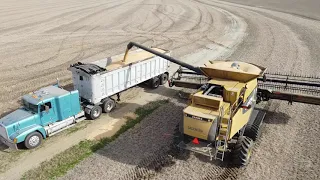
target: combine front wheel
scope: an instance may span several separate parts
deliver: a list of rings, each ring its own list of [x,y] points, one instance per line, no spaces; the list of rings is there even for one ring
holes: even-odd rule
[[[250,159],[251,154],[253,146],[253,140],[245,136],[240,136],[242,137],[239,137],[237,142],[232,152],[232,158],[234,165],[239,166],[246,166],[248,163]]]
[[[260,137],[261,133],[261,129],[264,116],[264,113],[263,115],[259,114],[258,115],[254,120],[254,121],[248,123],[246,127],[244,132],[244,136],[246,136],[250,138],[254,141],[255,141]]]

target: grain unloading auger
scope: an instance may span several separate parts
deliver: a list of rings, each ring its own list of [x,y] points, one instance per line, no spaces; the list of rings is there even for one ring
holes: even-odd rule
[[[190,95],[190,104],[183,111],[184,116],[179,125],[175,134],[175,143],[179,149],[185,149],[208,156],[212,159],[218,159],[223,161],[226,153],[230,154],[231,159],[236,166],[245,166],[249,161],[254,141],[259,137],[262,123],[265,116],[265,112],[261,110],[255,109],[255,105],[262,101],[267,101],[271,99],[285,100],[291,102],[297,102],[318,105],[320,105],[320,86],[320,78],[312,77],[303,77],[275,74],[266,74],[266,69],[260,66],[244,62],[228,61],[212,61],[206,64],[202,67],[196,67],[178,60],[136,43],[130,42],[127,47],[127,52],[134,46],[166,59],[181,66],[173,75],[169,83],[170,86],[184,87],[198,90]]]

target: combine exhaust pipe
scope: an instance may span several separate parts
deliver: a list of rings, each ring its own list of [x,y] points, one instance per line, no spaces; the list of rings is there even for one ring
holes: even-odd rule
[[[134,42],[130,42],[127,46],[126,53],[125,51],[124,60],[122,61],[126,61],[127,56],[130,49],[134,46],[139,48],[156,55],[161,57],[171,62],[179,65],[195,72],[199,75],[205,75],[201,70],[199,67],[195,67],[191,65],[178,60],[172,57],[166,55],[150,48],[148,48],[142,45],[138,44]]]

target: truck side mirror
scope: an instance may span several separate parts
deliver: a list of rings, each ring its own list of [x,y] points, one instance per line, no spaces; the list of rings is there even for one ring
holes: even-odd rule
[[[45,112],[47,112],[48,114],[50,107],[46,105],[45,105]]]

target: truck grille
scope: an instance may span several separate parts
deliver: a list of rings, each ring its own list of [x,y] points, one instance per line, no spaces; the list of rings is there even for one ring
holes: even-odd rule
[[[0,136],[2,136],[2,137],[7,139],[7,137],[8,139],[6,130],[0,123]]]

